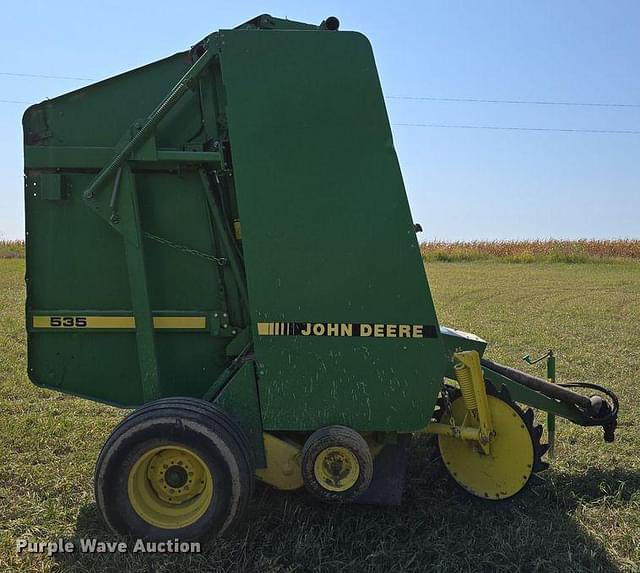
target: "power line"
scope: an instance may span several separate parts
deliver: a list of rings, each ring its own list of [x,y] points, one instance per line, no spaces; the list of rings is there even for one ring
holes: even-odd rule
[[[564,101],[542,100],[502,99],[458,98],[432,97],[430,96],[385,96],[386,99],[445,102],[481,103],[504,104],[529,105],[545,105],[591,107],[634,108],[640,108],[640,104],[631,104],[599,102],[570,102]],[[32,74],[8,72],[0,72],[0,76],[5,76],[31,78],[54,79],[82,81],[99,81],[95,78],[38,74]]]
[[[393,126],[435,128],[462,129],[489,130],[514,131],[547,132],[606,134],[616,134],[639,135],[640,130],[611,130],[589,129],[557,128],[541,128],[514,126],[475,125],[455,124],[416,123],[394,123]],[[640,104],[619,104],[563,102],[516,100],[486,100],[467,98],[439,98],[404,96],[385,96],[389,99],[408,99],[434,101],[449,101],[495,103],[508,103],[550,105],[590,106],[609,107],[640,107]],[[0,75],[54,79],[94,81],[90,78],[28,74],[20,74],[4,72],[0,72]],[[0,99],[0,103],[30,105],[36,102],[20,100],[10,100]]]
[[[31,74],[19,73],[4,72],[0,72],[1,77],[2,76],[20,77],[27,78],[31,78],[54,79],[71,80],[86,81],[97,81],[93,78],[79,77],[61,76],[53,75]]]
[[[606,102],[572,102],[544,100],[521,100],[499,99],[460,98],[450,98],[418,96],[384,96],[388,99],[409,100],[423,101],[446,102],[481,103],[504,104],[531,105],[562,106],[585,107],[625,108],[640,108],[640,104],[604,103]]]
[[[545,132],[579,133],[602,134],[617,134],[640,135],[640,130],[610,130],[588,129],[556,128],[539,128],[515,126],[470,125],[458,124],[442,124],[420,123],[392,123],[391,126],[410,127],[435,128],[464,129],[485,130],[514,131]],[[17,100],[6,100],[0,99],[0,103],[30,105],[36,102],[21,101]]]
[[[555,128],[537,128],[531,127],[509,126],[477,125],[449,124],[417,123],[392,123],[393,126],[421,127],[430,128],[470,129],[481,130],[495,130],[518,131],[547,132],[580,133],[603,134],[623,134],[640,135],[640,130],[611,130],[589,129]]]
[[[640,108],[640,104],[606,103],[608,102],[570,102],[564,101],[542,100],[502,99],[458,98],[451,98],[424,96],[392,96],[385,96],[386,99],[444,102],[481,103],[526,105],[532,105],[594,107],[627,108]],[[8,72],[0,72],[0,76],[5,76],[29,78],[54,79],[81,81],[99,81],[95,78],[38,74],[32,74]]]

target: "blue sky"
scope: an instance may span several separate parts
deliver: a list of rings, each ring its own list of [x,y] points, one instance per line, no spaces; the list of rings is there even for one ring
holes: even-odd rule
[[[162,1],[28,1],[3,4],[0,72],[104,78],[184,49],[213,30],[231,27],[261,13],[315,23],[332,14],[340,19],[342,29],[363,31],[373,43],[384,92],[389,96],[534,100],[640,104],[640,3],[632,0],[572,1],[375,2],[213,1],[168,2]],[[424,226],[423,239],[604,238],[640,238],[640,135],[505,131],[397,126],[392,127],[414,218]],[[640,130],[640,108],[573,107],[441,102],[388,99],[391,124],[412,123],[616,130]],[[22,238],[23,230],[21,115],[26,105],[0,102],[0,238]],[[35,102],[87,84],[82,81],[24,78],[0,75],[0,99]]]

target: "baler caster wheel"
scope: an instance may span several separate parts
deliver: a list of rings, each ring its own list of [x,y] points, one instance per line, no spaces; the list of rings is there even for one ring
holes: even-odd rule
[[[366,491],[371,482],[373,471],[373,461],[368,445],[361,435],[348,427],[336,425],[319,429],[307,439],[302,452],[302,472],[304,483],[309,492],[324,501],[337,502],[348,502],[353,501]]]
[[[116,532],[150,540],[174,539],[197,540],[223,532],[241,518],[252,493],[254,470],[253,458],[244,433],[221,409],[205,401],[188,398],[167,398],[148,403],[134,412],[118,425],[103,446],[96,465],[95,492],[98,509],[107,525]]]

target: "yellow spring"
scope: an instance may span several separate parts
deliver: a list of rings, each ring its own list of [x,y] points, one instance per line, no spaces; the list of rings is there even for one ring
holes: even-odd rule
[[[455,374],[460,387],[465,405],[468,410],[473,410],[477,409],[477,405],[471,372],[469,368],[465,365],[458,362],[454,367]]]

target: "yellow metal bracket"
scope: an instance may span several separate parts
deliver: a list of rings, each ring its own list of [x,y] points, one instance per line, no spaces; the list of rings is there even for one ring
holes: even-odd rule
[[[470,416],[466,416],[465,423],[470,417],[479,428],[479,444],[485,454],[490,454],[490,442],[493,436],[493,427],[480,360],[480,356],[476,350],[456,352],[453,357],[456,361],[454,368],[464,401]]]
[[[303,486],[301,466],[301,447],[290,442],[281,439],[269,433],[263,434],[267,468],[256,470],[256,477],[260,480],[281,490],[294,490]]]
[[[490,444],[494,434],[493,427],[479,355],[476,350],[454,353],[456,362],[454,369],[460,388],[467,412],[459,426],[452,418],[450,423],[437,422],[430,424],[421,432],[431,434],[442,435],[464,440],[477,442],[483,453],[488,455],[490,451]]]
[[[480,442],[480,429],[463,425],[461,426],[457,426],[453,424],[437,423],[430,423],[424,431],[424,433],[439,435],[444,435],[459,439],[470,441],[476,441]]]

